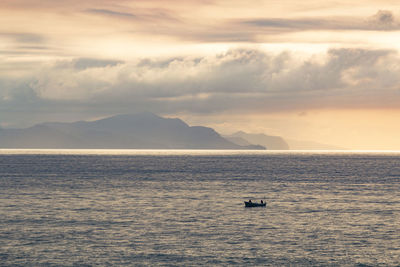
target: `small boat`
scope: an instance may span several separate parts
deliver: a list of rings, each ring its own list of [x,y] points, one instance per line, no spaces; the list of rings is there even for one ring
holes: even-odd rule
[[[245,201],[244,204],[245,202],[245,207],[266,207],[266,203],[264,202],[265,203],[261,203],[251,202]]]

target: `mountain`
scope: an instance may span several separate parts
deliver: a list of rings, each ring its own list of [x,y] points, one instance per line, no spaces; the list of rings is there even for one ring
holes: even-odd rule
[[[66,148],[89,149],[93,148],[104,149],[221,149],[266,149],[259,145],[248,145],[244,146],[238,145],[227,140],[220,136],[216,131],[211,128],[199,126],[189,126],[180,119],[163,118],[151,113],[141,113],[132,115],[119,115],[95,121],[82,121],[70,123],[42,123],[26,129],[0,129],[0,148]]]
[[[241,131],[229,136],[224,136],[229,140],[236,143],[237,144],[245,144],[245,142],[247,142],[246,144],[255,144],[260,145],[265,147],[269,150],[288,150],[289,146],[286,141],[282,138],[278,136],[271,136],[263,134],[252,134],[246,133],[242,131]]]
[[[238,145],[245,146],[252,145],[251,143],[244,139],[240,137],[231,136],[227,136],[223,135],[223,137],[231,142],[232,142]]]

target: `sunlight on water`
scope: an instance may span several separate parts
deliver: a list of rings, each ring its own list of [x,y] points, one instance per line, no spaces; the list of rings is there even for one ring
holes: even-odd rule
[[[232,266],[395,266],[400,264],[399,232],[400,210],[400,157],[399,153],[333,152],[209,151],[139,151],[79,150],[2,150],[0,156],[0,265],[71,266],[111,265],[167,266]],[[250,198],[267,200],[267,208],[245,208],[243,202]]]

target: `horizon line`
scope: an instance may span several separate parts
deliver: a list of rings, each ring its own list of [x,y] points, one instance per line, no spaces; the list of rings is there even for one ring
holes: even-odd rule
[[[267,150],[241,150],[219,149],[57,149],[35,148],[0,148],[0,155],[245,155],[290,154],[400,154],[400,150],[367,150],[369,149],[361,150],[360,149],[354,150]]]

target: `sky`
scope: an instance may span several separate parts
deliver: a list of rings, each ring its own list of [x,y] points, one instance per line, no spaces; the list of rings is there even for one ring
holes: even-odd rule
[[[224,135],[241,130],[248,132],[276,135],[291,139],[315,141],[350,149],[375,149],[400,150],[400,4],[398,0],[359,0],[354,1],[332,0],[321,1],[313,0],[296,1],[290,0],[185,0],[149,0],[145,1],[131,0],[0,0],[0,128],[27,127],[46,121],[92,120],[118,114],[148,111],[167,117],[179,117],[191,125],[202,125],[212,127]]]

